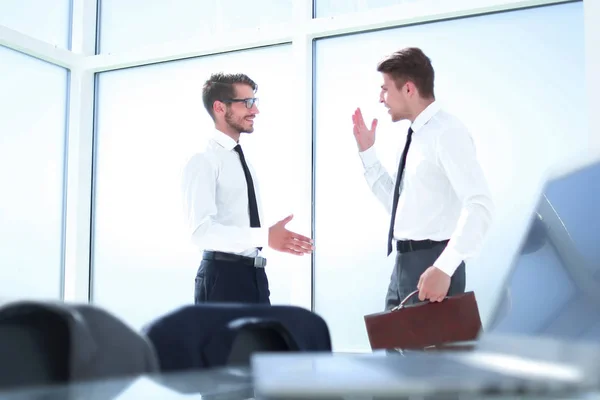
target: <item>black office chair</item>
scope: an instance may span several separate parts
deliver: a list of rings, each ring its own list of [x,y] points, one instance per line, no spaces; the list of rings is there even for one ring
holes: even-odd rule
[[[331,352],[331,342],[328,328],[324,320],[318,315],[300,307],[221,303],[210,303],[182,307],[152,322],[144,330],[156,349],[158,355],[161,371],[168,372],[230,366],[249,366],[252,354],[256,352],[291,351],[318,351]]]
[[[69,352],[69,334],[66,322],[56,314],[45,312],[41,310],[31,310],[25,314],[16,313],[11,316],[3,317],[0,313],[0,389],[4,389],[22,386],[37,386],[66,383],[69,377],[68,360],[66,356]]]
[[[87,304],[73,305],[55,302],[22,301],[7,304],[0,308],[0,390],[47,385],[74,383],[103,379],[132,378],[139,375],[158,372],[158,364],[154,350],[148,340],[131,329],[115,317],[105,311]],[[113,386],[114,395],[125,388],[131,381],[125,381]]]
[[[213,368],[208,375],[205,369],[202,374],[191,376],[190,373],[168,374],[157,375],[154,380],[161,385],[177,392],[185,394],[200,394],[203,399],[214,400],[230,399],[235,400],[243,400],[255,397],[251,372],[249,368],[252,355],[257,352],[275,352],[298,351],[298,345],[287,330],[280,322],[261,318],[239,318],[231,322],[215,333],[209,341],[202,346],[208,349],[207,359],[214,359],[214,354],[227,354],[223,368]]]
[[[231,344],[226,364],[229,366],[249,366],[251,362],[251,355],[257,352],[286,352],[299,351],[299,346],[288,330],[283,325],[280,321],[257,318],[241,318],[230,322],[220,334],[212,337],[222,341],[225,335],[229,335]]]

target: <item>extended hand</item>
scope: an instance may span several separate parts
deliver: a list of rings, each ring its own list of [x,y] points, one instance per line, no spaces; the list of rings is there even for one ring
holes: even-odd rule
[[[423,301],[428,299],[432,302],[440,302],[444,300],[449,290],[451,279],[452,278],[439,269],[431,265],[421,276],[417,287],[419,290],[419,300]]]
[[[275,250],[296,255],[310,254],[313,249],[313,241],[309,238],[286,229],[285,225],[291,221],[294,215],[291,215],[278,222],[269,228],[268,242],[269,246]]]
[[[375,142],[375,135],[377,124],[377,119],[374,119],[371,124],[371,129],[368,129],[364,121],[360,108],[357,108],[352,117],[353,122],[354,126],[353,129],[354,135],[357,142],[358,147],[361,152],[366,150],[373,146]]]

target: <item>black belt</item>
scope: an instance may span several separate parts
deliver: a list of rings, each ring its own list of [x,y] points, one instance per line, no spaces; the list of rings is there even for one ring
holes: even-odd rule
[[[267,262],[266,258],[262,257],[250,257],[234,254],[216,251],[204,251],[203,255],[203,259],[220,261],[237,262],[241,263],[257,268],[264,268]]]
[[[402,240],[396,242],[396,248],[398,252],[403,253],[414,251],[429,249],[441,244],[448,244],[449,240],[440,241],[428,240],[422,240],[418,241],[412,240]]]

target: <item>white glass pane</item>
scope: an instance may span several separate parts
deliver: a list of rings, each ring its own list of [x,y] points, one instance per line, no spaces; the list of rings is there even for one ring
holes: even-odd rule
[[[315,15],[317,18],[334,16],[348,13],[359,12],[371,9],[397,5],[409,5],[418,2],[423,2],[423,0],[315,0]]]
[[[71,22],[71,0],[0,0],[0,24],[9,28],[47,42],[64,49],[69,49]]]
[[[382,311],[394,260],[385,256],[389,218],[366,184],[352,131],[351,114],[360,106],[366,119],[379,118],[376,148],[381,160],[391,173],[398,167],[394,162],[399,147],[403,145],[409,122],[391,123],[385,109],[378,102],[380,75],[376,70],[377,61],[383,56],[405,46],[419,46],[432,60],[436,75],[436,97],[446,108],[464,121],[471,130],[496,203],[496,218],[502,229],[489,236],[499,250],[521,220],[512,210],[531,202],[532,191],[545,169],[554,163],[584,149],[588,142],[585,107],[583,18],[581,2],[483,16],[322,40],[316,43],[316,213],[315,232],[316,248],[315,281],[316,311],[326,318],[332,331],[334,347],[343,350],[366,350],[368,343],[363,318],[365,314]],[[501,268],[492,270],[474,260],[467,266],[467,288],[474,289],[481,305],[492,302],[504,277],[510,260],[498,260]],[[487,310],[482,306],[482,320],[487,317]]]
[[[414,15],[435,14],[449,6],[447,0],[315,0],[315,16],[318,18],[339,16],[344,14],[364,12],[368,10],[377,9],[393,6],[400,6],[392,11],[404,17]],[[454,10],[467,10],[469,9],[491,7],[508,4],[519,3],[519,0],[452,0],[450,7]]]
[[[99,78],[96,185],[95,194],[93,288],[94,301],[117,313],[135,326],[140,326],[161,313],[167,312],[180,305],[193,303],[195,275],[201,260],[201,250],[192,246],[184,225],[180,187],[182,169],[190,156],[200,150],[214,126],[202,103],[202,85],[211,73],[222,71],[242,71],[257,82],[260,110],[253,135],[242,137],[245,155],[256,168],[265,216],[264,226],[270,225],[293,212],[296,218],[288,226],[293,230],[302,225],[310,227],[310,183],[311,178],[309,133],[299,131],[290,118],[295,106],[281,84],[288,81],[291,67],[291,45],[259,49],[103,73]],[[272,303],[289,304],[296,283],[301,275],[309,282],[310,257],[298,257],[275,252],[265,247]]]
[[[100,17],[100,53],[113,53],[171,41],[196,38],[201,42],[210,43],[216,36],[250,29],[272,24],[285,24],[292,19],[292,0],[261,0],[257,1],[237,0],[224,1],[220,0],[174,0],[170,1],[156,0],[101,0]]]
[[[59,298],[61,285],[64,168],[67,95],[67,70],[0,46],[0,135],[0,276],[0,297],[26,297]]]

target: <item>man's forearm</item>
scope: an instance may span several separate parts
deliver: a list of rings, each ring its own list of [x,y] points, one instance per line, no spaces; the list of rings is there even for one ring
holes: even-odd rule
[[[211,219],[208,219],[198,226],[192,234],[192,242],[199,247],[203,249],[216,249],[226,252],[240,252],[255,247],[268,247],[268,240],[269,228],[265,227],[257,228],[230,226],[223,225],[215,222]]]
[[[390,214],[391,214],[393,201],[394,183],[393,179],[386,170],[378,159],[375,153],[375,149],[372,147],[364,152],[358,153],[360,154],[364,169],[364,175],[367,182],[372,191]]]
[[[446,248],[433,265],[438,268],[450,276],[452,276],[461,263],[476,255],[479,250],[491,223],[493,207],[491,199],[482,196],[477,202],[472,202],[464,207],[456,228]]]

